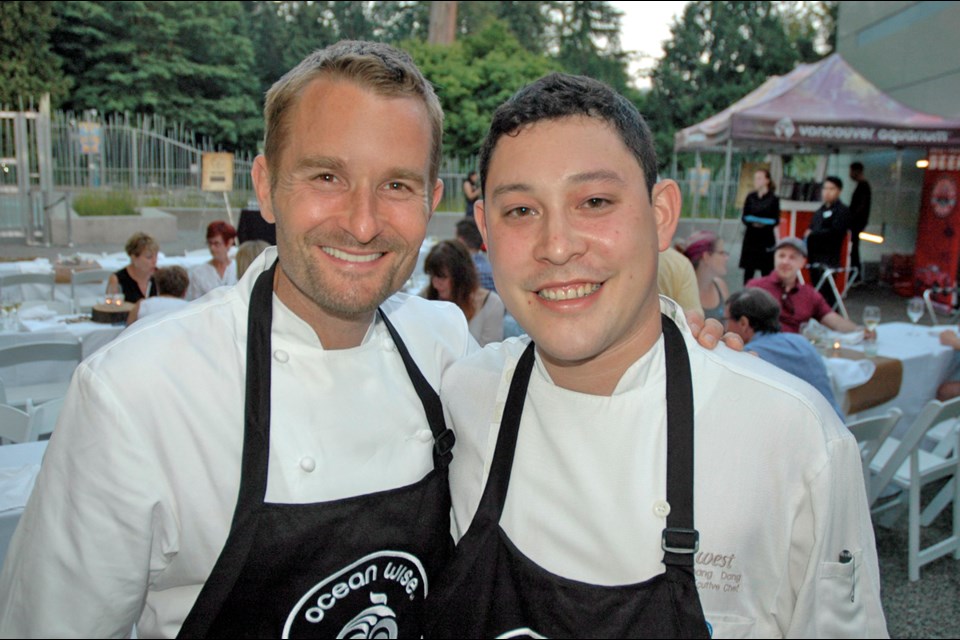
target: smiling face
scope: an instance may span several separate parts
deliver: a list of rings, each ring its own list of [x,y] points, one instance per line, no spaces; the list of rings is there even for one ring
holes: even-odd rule
[[[797,280],[798,274],[805,264],[806,259],[801,252],[794,248],[787,246],[777,249],[774,255],[775,270],[779,278],[784,284],[791,285]]]
[[[426,107],[418,98],[382,96],[351,81],[322,76],[308,83],[289,115],[288,132],[272,190],[265,157],[257,157],[253,175],[265,220],[276,222],[280,268],[276,288],[282,300],[309,323],[329,316],[348,321],[368,321],[375,308],[403,285],[413,271],[431,213],[442,195],[442,183],[429,184],[428,176],[432,136]]]
[[[522,327],[531,335],[552,375],[560,369],[580,365],[612,366],[624,370],[651,347],[660,335],[659,302],[656,281],[658,252],[670,245],[679,212],[679,192],[672,181],[658,182],[651,202],[640,165],[613,128],[604,121],[579,115],[552,120],[542,120],[498,139],[486,175],[485,200],[478,204],[477,221],[485,236],[499,295]]]

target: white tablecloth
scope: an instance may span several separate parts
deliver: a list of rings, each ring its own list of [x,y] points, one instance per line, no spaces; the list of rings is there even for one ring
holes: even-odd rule
[[[83,358],[87,357],[115,338],[126,327],[89,322],[67,323],[63,321],[70,316],[60,316],[44,323],[34,331],[0,331],[0,348],[33,342],[80,340],[82,347]],[[17,386],[70,380],[74,368],[64,363],[44,362],[7,367],[0,367],[0,377],[7,386]]]
[[[0,564],[5,557],[6,552],[36,478],[47,445],[46,441],[5,445],[0,446]]]
[[[48,259],[39,258],[34,260],[0,263],[0,274],[27,273],[51,273],[54,267]],[[160,252],[157,263],[158,267],[165,267],[177,265],[189,270],[210,260],[210,254],[187,256],[166,256]],[[83,254],[83,258],[98,262],[101,268],[116,271],[128,265],[130,260],[125,253],[105,255]],[[21,285],[20,289],[23,300],[48,299],[49,289],[38,285]],[[78,292],[83,299],[102,296],[107,288],[101,283],[79,285]],[[71,286],[68,282],[55,284],[54,299],[62,301],[72,301]]]
[[[935,398],[938,386],[943,382],[953,359],[954,349],[940,344],[939,337],[941,332],[948,329],[957,330],[956,325],[935,327],[905,323],[886,323],[878,326],[878,355],[898,359],[903,363],[903,378],[898,396],[889,402],[847,418],[851,420],[883,414],[893,407],[901,409],[903,416],[893,435],[901,435],[917,417],[926,403]],[[862,345],[848,347],[862,350]]]

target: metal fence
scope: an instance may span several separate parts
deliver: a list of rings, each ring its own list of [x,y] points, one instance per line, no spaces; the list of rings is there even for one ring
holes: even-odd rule
[[[120,189],[143,193],[201,191],[201,157],[204,152],[218,150],[208,139],[199,139],[183,125],[170,123],[160,117],[144,115],[117,114],[106,117],[59,112],[53,115],[52,129],[55,187],[65,190],[100,188]],[[235,153],[233,190],[251,194],[253,189],[250,177],[253,153]]]

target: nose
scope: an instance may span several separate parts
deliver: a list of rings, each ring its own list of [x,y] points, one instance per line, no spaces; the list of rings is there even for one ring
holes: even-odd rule
[[[345,221],[345,229],[361,244],[367,244],[379,235],[383,229],[383,222],[379,214],[377,196],[372,190],[360,188],[353,195],[351,209]]]
[[[534,247],[534,255],[538,260],[542,260],[558,265],[566,264],[570,260],[582,255],[586,249],[586,240],[565,211],[560,210],[544,212]]]

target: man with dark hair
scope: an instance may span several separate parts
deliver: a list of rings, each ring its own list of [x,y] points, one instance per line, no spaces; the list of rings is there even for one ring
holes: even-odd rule
[[[863,281],[863,270],[860,255],[860,245],[859,234],[864,231],[869,222],[872,197],[871,187],[864,174],[864,165],[860,162],[852,162],[849,168],[849,176],[856,184],[850,203],[851,228],[852,232],[851,264],[858,269],[860,281]]]
[[[856,637],[885,635],[876,553],[857,444],[822,395],[760,359],[721,348],[711,352],[697,349],[676,303],[657,295],[657,256],[670,244],[680,216],[680,189],[673,180],[657,181],[652,134],[633,104],[602,83],[587,78],[553,73],[520,90],[496,111],[479,157],[483,197],[475,209],[503,301],[530,336],[488,346],[450,367],[440,393],[459,439],[451,471],[451,489],[458,546],[453,563],[431,590],[432,637],[703,637]]]
[[[815,213],[805,236],[807,243],[808,255],[812,284],[817,286],[826,268],[837,268],[841,266],[841,252],[847,233],[851,228],[850,210],[839,200],[844,184],[837,176],[828,176],[824,181],[822,188],[823,204]],[[835,307],[836,299],[832,289],[828,284],[820,289],[831,308]]]
[[[794,333],[781,333],[780,328],[780,305],[768,292],[758,288],[748,288],[733,294],[728,298],[725,313],[725,329],[742,337],[747,351],[755,353],[763,360],[807,382],[823,395],[835,410],[841,419],[846,419],[833,394],[825,364],[819,354],[806,338]]]
[[[479,278],[480,286],[491,291],[496,292],[491,266],[486,254],[482,249],[483,239],[478,229],[474,218],[464,218],[456,223],[456,238],[467,248],[476,267]]]

